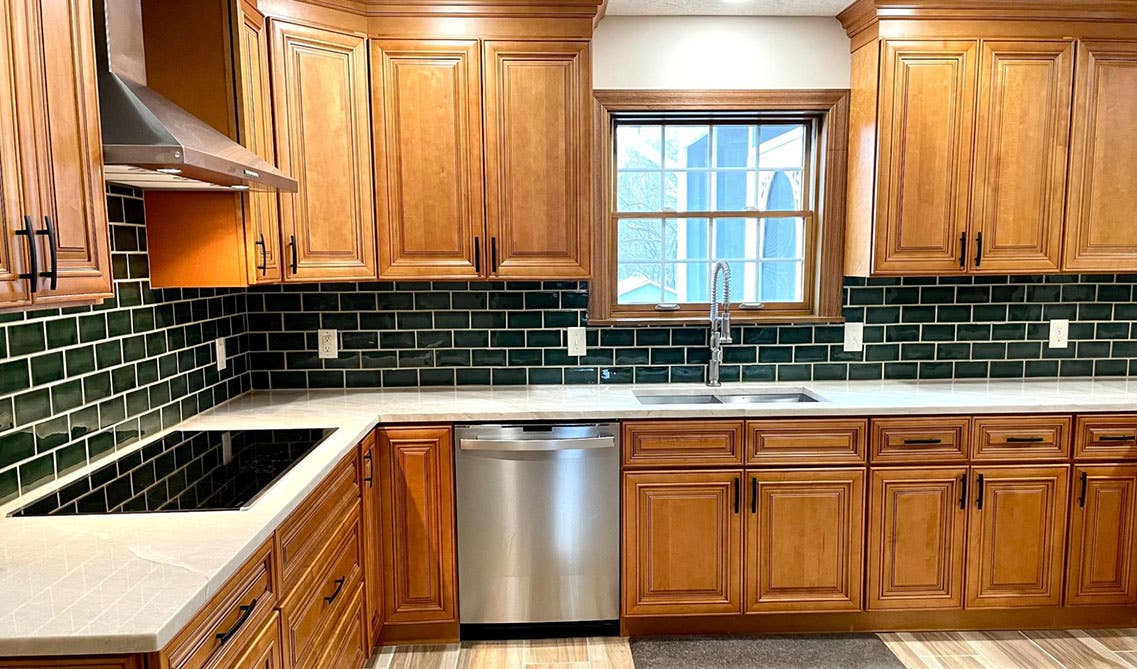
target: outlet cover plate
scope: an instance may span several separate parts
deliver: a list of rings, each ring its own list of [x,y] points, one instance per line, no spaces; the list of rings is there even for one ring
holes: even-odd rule
[[[215,339],[216,366],[218,370],[225,370],[228,365],[225,337]]]
[[[318,332],[318,357],[321,359],[334,359],[338,357],[338,331],[330,329],[320,329]]]

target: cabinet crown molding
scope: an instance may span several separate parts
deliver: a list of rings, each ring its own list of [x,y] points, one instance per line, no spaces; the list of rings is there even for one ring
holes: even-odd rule
[[[471,18],[479,17],[488,18],[529,17],[564,18],[596,18],[607,0],[291,0],[291,4],[300,4],[345,12],[366,17],[419,16],[435,16],[450,15]]]
[[[836,16],[850,37],[882,20],[1024,20],[1137,22],[1137,0],[876,0],[857,0]]]

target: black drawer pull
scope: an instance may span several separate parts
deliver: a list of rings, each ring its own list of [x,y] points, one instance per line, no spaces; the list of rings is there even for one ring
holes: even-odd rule
[[[1088,489],[1088,472],[1083,471],[1081,474],[1081,489],[1079,497],[1079,507],[1085,507]]]
[[[967,488],[968,476],[965,472],[960,478],[961,492],[959,501],[960,509],[966,509],[967,505]]]
[[[913,438],[909,439],[904,439],[903,442],[906,445],[930,445],[941,444],[944,442],[939,438]]]
[[[756,514],[758,510],[758,482],[756,477],[751,477],[751,513]]]
[[[335,580],[336,586],[334,592],[330,595],[324,597],[324,601],[329,605],[332,604],[339,595],[345,583],[345,578],[339,578]]]
[[[962,269],[966,267],[967,239],[967,233],[965,232],[960,235],[960,246],[959,265]]]
[[[291,254],[291,274],[296,275],[298,272],[298,252],[295,235],[290,235],[290,245],[289,243]]]
[[[497,274],[498,269],[498,254],[496,237],[491,237],[491,273]]]
[[[1107,435],[1099,438],[1098,442],[1130,442],[1137,441],[1137,436],[1133,435]]]
[[[740,512],[740,477],[735,477],[732,483],[734,513],[737,514]]]
[[[371,452],[368,452],[363,455],[363,459],[367,462],[368,468],[368,473],[364,480],[368,485],[368,487],[372,487],[374,470],[373,465],[373,457]]]
[[[229,630],[222,632],[216,634],[216,638],[222,646],[228,641],[240,630],[250,617],[257,603],[257,599],[253,599],[250,604],[239,606],[240,615]]]
[[[29,272],[19,274],[17,278],[24,279],[30,280],[30,287],[29,292],[33,294],[37,291],[40,275],[38,267],[38,252],[36,242],[36,234],[33,229],[30,216],[24,215],[24,230],[15,230],[14,234],[27,237],[29,250]]]
[[[982,510],[983,506],[984,492],[984,474],[979,474],[977,478],[977,482],[978,492],[976,501],[977,503],[977,509]]]
[[[47,237],[51,267],[49,271],[40,273],[40,277],[50,279],[49,289],[53,290],[57,289],[58,281],[58,253],[56,233],[54,224],[50,216],[44,216],[44,221],[45,229],[36,232],[39,235],[43,235]]]
[[[983,232],[977,233],[976,244],[977,244],[975,260],[975,266],[978,267],[981,265],[983,254]]]
[[[1035,437],[1012,437],[1006,437],[1006,443],[1010,444],[1017,443],[1040,443],[1044,441],[1044,437],[1039,436]]]
[[[475,272],[481,273],[482,269],[481,254],[481,241],[480,237],[474,237],[474,258]]]
[[[262,262],[255,268],[260,271],[262,276],[267,275],[267,245],[264,239],[264,235],[259,233],[259,239],[253,244],[261,250],[261,254]]]

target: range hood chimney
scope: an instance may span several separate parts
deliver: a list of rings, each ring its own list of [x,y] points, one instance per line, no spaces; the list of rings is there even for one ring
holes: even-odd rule
[[[106,181],[149,189],[204,190],[272,190],[296,192],[297,182],[252,152],[147,87],[144,43],[140,0],[95,0],[98,84]]]

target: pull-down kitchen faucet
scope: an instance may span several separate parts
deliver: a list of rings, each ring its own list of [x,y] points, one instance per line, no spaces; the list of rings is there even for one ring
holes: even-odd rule
[[[706,383],[708,387],[721,387],[720,370],[723,359],[723,352],[722,345],[731,343],[729,306],[730,302],[730,269],[728,263],[724,261],[717,261],[713,267],[711,280],[710,327],[709,337],[710,353]],[[721,304],[718,298],[718,282],[720,273],[723,277],[723,298]]]

